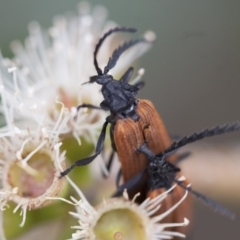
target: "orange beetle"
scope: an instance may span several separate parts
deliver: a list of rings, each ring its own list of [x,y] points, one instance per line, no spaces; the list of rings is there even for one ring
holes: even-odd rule
[[[174,142],[165,150],[157,154],[156,154],[151,150],[151,146],[146,142],[139,145],[136,153],[141,153],[141,157],[145,156],[148,160],[146,171],[146,175],[143,181],[139,180],[140,186],[148,190],[147,197],[154,198],[168,189],[174,184],[178,186],[171,191],[163,202],[161,207],[155,214],[157,215],[165,211],[178,202],[184,194],[184,191],[187,190],[197,197],[202,200],[213,209],[221,214],[233,219],[234,215],[232,212],[210,199],[200,193],[193,190],[186,179],[179,180],[180,174],[179,175],[180,169],[174,165],[174,160],[167,158],[168,155],[180,148],[188,144],[202,139],[208,137],[215,136],[221,134],[240,130],[240,123],[235,123],[226,125],[214,127],[210,129],[206,129],[198,133],[194,133],[188,137],[184,137],[178,141]],[[164,222],[180,222],[184,217],[189,218],[191,215],[191,199],[188,194],[187,199],[174,211],[164,219]],[[139,173],[131,178],[120,187],[121,190],[127,186],[129,186],[134,189],[135,182],[134,179],[143,174]],[[187,228],[179,227],[174,231],[185,232]],[[128,153],[124,156],[126,157]],[[139,189],[139,184],[137,188]]]
[[[138,92],[143,86],[142,80],[135,85],[127,84],[133,72],[133,67],[129,68],[120,80],[114,80],[112,76],[108,74],[108,71],[115,66],[120,55],[129,48],[140,43],[149,43],[149,39],[142,38],[124,43],[114,51],[107,65],[103,71],[99,68],[96,56],[100,47],[106,38],[113,33],[120,32],[135,32],[136,30],[131,28],[117,27],[104,34],[97,44],[94,53],[94,64],[98,75],[91,77],[89,83],[97,82],[102,85],[102,92],[104,99],[100,106],[101,107],[85,104],[78,106],[78,110],[81,108],[88,108],[109,110],[110,114],[106,119],[99,137],[94,155],[84,159],[76,161],[73,165],[61,173],[61,177],[67,174],[76,166],[81,166],[90,163],[102,150],[106,132],[106,128],[109,122],[111,125],[110,134],[113,148],[118,154],[121,165],[121,170],[124,182],[128,182],[132,177],[136,175],[148,166],[148,158],[143,154],[139,154],[135,151],[139,145],[146,141],[151,150],[156,154],[163,151],[169,147],[171,143],[170,138],[162,121],[152,103],[148,100],[139,100],[135,98]],[[139,188],[129,189],[129,196],[132,197],[140,191],[141,197],[137,199],[140,202],[146,198],[147,194],[147,188],[146,179],[141,179],[142,183]],[[172,155],[168,160],[173,162],[176,158]],[[187,218],[190,214],[185,213]]]

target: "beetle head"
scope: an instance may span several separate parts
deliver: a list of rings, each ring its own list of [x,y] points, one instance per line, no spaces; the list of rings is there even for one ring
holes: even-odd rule
[[[107,75],[103,74],[105,75],[102,75],[98,76],[100,75],[91,76],[90,79],[89,83],[93,83],[96,82],[101,85],[103,85],[112,80],[113,80],[113,79],[112,75],[108,75],[106,74]]]

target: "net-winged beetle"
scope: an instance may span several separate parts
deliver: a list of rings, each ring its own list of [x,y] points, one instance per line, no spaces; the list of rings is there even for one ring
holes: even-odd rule
[[[196,132],[188,136],[186,136],[174,142],[165,150],[157,154],[153,153],[147,142],[140,144],[136,151],[140,155],[145,155],[148,159],[148,166],[139,173],[126,182],[118,188],[118,192],[115,193],[115,196],[120,196],[124,188],[140,188],[136,186],[141,183],[140,179],[143,178],[144,174],[146,175],[145,179],[147,187],[147,197],[154,198],[168,189],[174,184],[178,185],[171,191],[156,214],[159,215],[171,206],[172,206],[178,202],[184,194],[185,190],[187,190],[214,210],[231,219],[234,219],[234,214],[230,211],[209,198],[191,188],[187,179],[181,178],[180,169],[174,164],[168,161],[166,157],[176,152],[180,148],[188,144],[201,140],[201,139],[218,135],[229,132],[240,131],[240,125],[238,121],[237,123],[227,124],[221,126],[217,126],[210,129],[205,129],[200,132]],[[172,222],[180,222],[185,217],[189,217],[191,213],[190,208],[191,198],[187,198],[173,213],[167,216],[163,221]],[[186,228],[179,227],[178,229],[174,228],[175,231],[181,232],[185,232]]]
[[[166,149],[171,143],[170,138],[161,119],[158,114],[153,105],[149,100],[141,100],[134,98],[142,87],[145,84],[141,81],[134,85],[128,83],[133,73],[133,68],[131,67],[127,70],[119,80],[115,80],[112,76],[107,73],[115,66],[122,53],[135,45],[140,43],[149,44],[154,40],[145,37],[126,42],[118,47],[113,53],[103,71],[98,67],[97,56],[98,52],[105,39],[112,34],[118,32],[127,32],[131,33],[136,31],[134,28],[117,27],[106,32],[96,45],[94,53],[94,65],[98,75],[90,77],[89,83],[93,83],[95,82],[103,86],[101,90],[104,98],[99,107],[88,104],[84,104],[77,107],[78,109],[83,108],[88,108],[109,110],[110,114],[103,125],[97,144],[94,155],[77,161],[67,169],[61,173],[61,177],[67,174],[76,166],[80,166],[88,164],[95,159],[97,155],[99,155],[103,148],[107,125],[111,123],[110,134],[113,148],[118,154],[121,164],[121,172],[125,183],[127,181],[133,176],[137,174],[147,166],[147,159],[145,155],[140,156],[134,151],[142,142],[147,141],[149,146],[154,153],[157,153]]]

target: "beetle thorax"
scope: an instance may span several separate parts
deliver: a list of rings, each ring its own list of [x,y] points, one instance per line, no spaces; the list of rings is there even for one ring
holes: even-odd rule
[[[109,82],[113,80],[113,77],[111,75],[107,75],[103,74],[105,75],[96,76],[96,82],[99,84],[104,86],[105,85]]]
[[[102,87],[102,95],[103,93],[104,100],[101,105],[104,109],[108,108],[112,114],[117,116],[120,117],[132,117],[130,116],[133,111],[135,112],[136,105],[136,101],[135,96],[137,93],[137,91],[132,91],[131,87],[133,87],[127,83],[121,82],[122,81],[112,79],[112,80],[107,81]],[[136,113],[132,114],[135,115]]]

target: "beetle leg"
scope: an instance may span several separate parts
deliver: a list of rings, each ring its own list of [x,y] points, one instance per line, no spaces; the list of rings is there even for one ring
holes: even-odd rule
[[[128,83],[132,75],[134,70],[133,67],[130,67],[123,75],[120,79],[119,81],[121,81],[127,83]]]
[[[96,109],[101,110],[106,110],[98,106],[95,106],[91,104],[80,104],[82,105],[79,105],[76,107],[77,111],[76,116],[75,114],[74,118],[76,121],[78,111],[82,108]]]
[[[115,152],[116,151],[112,150],[111,154],[106,164],[106,167],[108,171],[109,173],[113,162]],[[102,174],[105,179],[106,178],[108,177],[103,171]]]
[[[115,152],[113,149],[112,152],[107,163],[107,168],[109,172],[112,165],[113,160]]]
[[[80,104],[82,105],[78,105],[77,108],[77,112],[82,108],[99,109],[102,110],[104,110],[104,109],[98,106],[95,106],[91,104]]]
[[[144,174],[146,170],[145,168],[144,170],[143,170],[136,175],[120,186],[118,187],[117,192],[112,196],[115,197],[121,196],[124,190],[125,189],[130,190],[134,188],[135,186],[136,188],[138,184],[142,182],[140,181]]]
[[[122,171],[121,168],[120,168],[117,174],[116,181],[116,186],[118,190],[120,186],[120,180],[122,175]]]
[[[107,167],[108,172],[110,172],[110,168],[111,168],[114,157],[115,152],[117,152],[116,146],[114,140],[113,131],[114,133],[114,126],[115,125],[111,124],[110,131],[110,140],[111,138],[112,151],[110,156],[106,164],[106,169]],[[114,119],[108,118],[108,120],[109,122],[113,120]],[[103,172],[103,177],[107,178],[105,177],[107,177]]]
[[[101,109],[107,111],[109,111],[110,110],[108,105],[106,101],[107,100],[103,100],[100,104]]]
[[[139,89],[137,90],[141,90],[145,85],[145,82],[142,80],[140,81],[133,85]]]
[[[86,165],[92,162],[100,153],[102,151],[105,138],[106,133],[106,129],[109,122],[108,123],[107,119],[103,125],[100,135],[98,139],[97,145],[95,150],[95,154],[89,157],[82,159],[78,160],[68,168],[65,171],[61,172],[61,174],[60,178],[68,174],[73,168],[77,166],[81,166]]]

